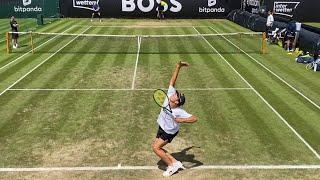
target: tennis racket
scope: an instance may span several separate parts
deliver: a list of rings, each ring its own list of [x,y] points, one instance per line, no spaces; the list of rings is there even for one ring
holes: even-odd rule
[[[169,98],[164,90],[160,89],[158,89],[154,91],[153,98],[157,105],[163,109],[166,113],[172,114],[172,112],[169,102]],[[165,105],[166,99],[168,104],[166,104]]]

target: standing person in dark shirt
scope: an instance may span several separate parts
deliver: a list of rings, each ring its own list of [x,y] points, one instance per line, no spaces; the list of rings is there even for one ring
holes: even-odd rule
[[[292,44],[294,40],[296,33],[296,24],[293,18],[291,18],[289,23],[287,24],[286,33],[284,39],[285,45],[284,45],[286,50],[289,52],[289,51],[293,51],[292,46],[294,44]]]
[[[99,18],[100,23],[101,21],[100,6],[99,7],[98,3],[95,3],[92,8],[93,10],[91,20],[92,23],[95,14],[97,14]]]
[[[18,43],[17,45],[18,41],[17,40],[19,36],[18,31],[18,26],[19,26],[14,16],[12,16],[10,22],[11,29],[12,33],[13,44],[13,48],[16,48],[14,49],[18,48]]]

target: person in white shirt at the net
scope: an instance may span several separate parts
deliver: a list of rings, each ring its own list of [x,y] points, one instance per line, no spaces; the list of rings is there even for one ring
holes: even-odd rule
[[[170,143],[173,139],[178,133],[180,125],[180,123],[193,123],[197,121],[197,117],[188,113],[182,109],[182,106],[185,102],[185,96],[174,88],[176,80],[178,76],[181,67],[188,66],[190,65],[186,62],[180,62],[176,64],[175,70],[170,81],[169,88],[167,94],[169,98],[169,103],[167,99],[164,104],[170,103],[171,111],[172,109],[172,114],[167,112],[162,109],[158,117],[157,124],[158,122],[159,127],[157,135],[152,144],[152,148],[156,155],[160,157],[168,166],[166,171],[163,174],[163,176],[170,176],[176,172],[180,169],[185,169],[180,161],[178,161],[169,153],[165,150],[163,148],[166,144]]]
[[[268,35],[269,33],[272,29],[273,24],[274,20],[273,13],[272,11],[268,11],[268,15],[266,25],[266,34],[268,38],[269,36]]]

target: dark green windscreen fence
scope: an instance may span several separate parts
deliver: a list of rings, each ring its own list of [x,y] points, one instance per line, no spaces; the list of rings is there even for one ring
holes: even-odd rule
[[[60,11],[59,8],[59,0],[0,0],[0,18],[8,18],[12,16],[14,16],[20,18],[36,18],[38,14],[42,14],[44,18],[57,17]]]

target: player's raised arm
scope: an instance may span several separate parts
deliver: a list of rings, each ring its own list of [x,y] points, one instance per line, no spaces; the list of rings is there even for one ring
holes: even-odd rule
[[[189,66],[189,64],[187,62],[179,61],[176,65],[174,72],[171,78],[170,83],[169,85],[171,86],[175,86],[176,81],[181,67],[185,66]]]
[[[175,121],[179,123],[193,123],[197,122],[197,118],[198,119],[196,116],[192,115],[191,117],[185,118],[175,118]]]

